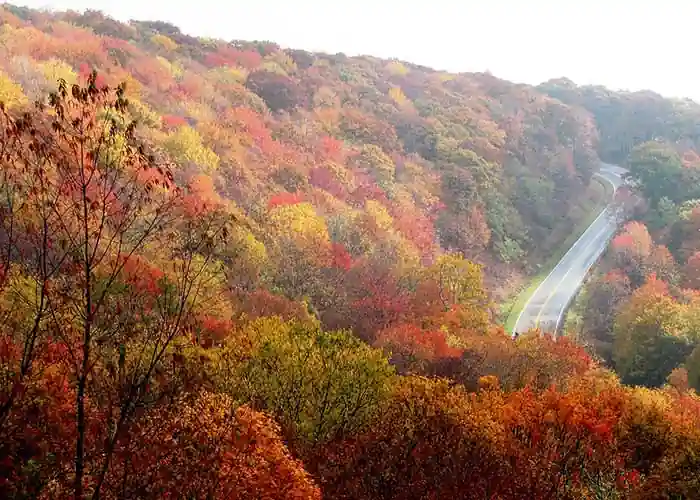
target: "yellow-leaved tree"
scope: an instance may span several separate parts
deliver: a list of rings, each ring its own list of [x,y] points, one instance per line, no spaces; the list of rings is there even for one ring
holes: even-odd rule
[[[426,269],[417,290],[415,309],[419,315],[423,316],[425,326],[447,329],[451,334],[463,329],[472,332],[483,333],[487,331],[489,324],[489,301],[484,288],[482,270],[480,265],[465,259],[463,255],[458,253],[447,253],[438,257],[432,266]]]
[[[0,102],[4,104],[7,108],[11,108],[26,103],[27,99],[22,90],[21,86],[13,81],[6,75],[0,71]]]
[[[315,209],[310,203],[305,202],[275,206],[270,211],[269,215],[271,234],[267,246],[277,267],[275,283],[289,295],[297,298],[313,295],[321,280],[321,267],[328,265],[330,261],[330,239],[325,219],[316,213]]]
[[[651,276],[645,284],[636,290],[630,299],[620,311],[615,322],[614,331],[615,337],[613,355],[616,370],[623,382],[634,385],[661,386],[671,371],[681,363],[692,351],[692,346],[686,337],[687,325],[686,305],[678,303],[669,293],[665,283]]]
[[[204,145],[201,135],[195,130],[188,126],[183,126],[168,136],[165,141],[165,146],[167,150],[178,164],[182,167],[186,167],[189,162],[203,169],[205,172],[210,173],[219,167],[220,160],[216,153]]]

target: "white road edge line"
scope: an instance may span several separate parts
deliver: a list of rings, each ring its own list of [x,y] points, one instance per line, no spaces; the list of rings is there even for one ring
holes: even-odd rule
[[[539,290],[561,264],[568,254],[572,252],[575,247],[591,228],[605,213],[610,204],[608,204],[601,212],[598,216],[581,235],[572,245],[555,266],[535,290],[522,308],[511,333],[512,336],[516,334],[517,327],[524,312],[527,308],[532,298],[536,295]],[[617,189],[613,182],[606,178],[597,171],[593,176],[599,176],[612,185],[613,189],[613,197]]]
[[[583,278],[587,275],[593,265],[596,263],[607,247],[607,240],[606,244],[602,246],[600,250],[595,254],[595,258],[591,262],[586,268],[584,273]],[[556,331],[558,331],[559,325],[568,306],[568,302],[561,310],[556,322],[555,327],[555,333],[554,337],[556,338]],[[613,197],[616,192],[617,188],[610,180],[602,176],[599,176],[609,183],[610,183],[613,188]],[[616,223],[611,234],[607,239],[608,240],[614,236],[617,228],[617,224]],[[583,283],[583,279],[572,296],[577,295],[576,294]],[[605,208],[604,212],[613,204],[611,203]],[[622,178],[621,176],[613,173],[617,177]]]
[[[594,257],[588,265],[586,265],[582,278],[585,278],[589,271],[592,266],[593,266],[605,249],[607,245],[604,245],[596,251],[593,255]],[[554,332],[554,336],[556,339],[556,332],[557,332],[562,318],[564,313],[568,305],[568,301],[562,308],[558,316],[555,325]],[[599,237],[604,234],[608,232],[609,228],[605,227],[600,231],[586,248],[590,247],[592,244],[597,242]],[[565,278],[573,268],[566,273],[560,282],[557,286],[557,290],[564,281]],[[580,282],[578,287],[577,285],[577,291],[580,286]],[[614,235],[614,229],[612,233]],[[606,242],[607,240],[610,238],[606,238]]]
[[[574,267],[570,267],[564,274],[556,285],[554,286],[552,291],[547,298],[540,308],[540,313],[537,318],[540,316],[547,305],[565,281],[568,276],[574,269]],[[597,232],[583,249],[582,252],[584,256],[588,249],[597,244],[600,237],[607,232],[609,228],[606,226]],[[536,328],[539,324],[539,321],[536,322]]]
[[[517,326],[524,312],[527,308],[532,298],[537,294],[539,290],[547,281],[551,276],[558,268],[568,255],[570,253],[574,250],[578,244],[587,234],[592,227],[604,214],[607,207],[605,207],[598,216],[572,245],[555,266],[535,290],[531,295],[521,311],[516,321],[514,328],[514,333]]]

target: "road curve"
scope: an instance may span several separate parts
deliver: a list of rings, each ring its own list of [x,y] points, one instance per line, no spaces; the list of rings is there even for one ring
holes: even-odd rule
[[[543,331],[556,332],[559,328],[566,309],[576,294],[589,270],[605,249],[610,239],[614,234],[618,225],[615,208],[610,203],[579,238],[535,291],[525,305],[516,322],[513,333],[523,333],[532,328],[539,328]],[[622,176],[627,170],[614,165],[602,164],[600,170],[596,175],[610,183],[615,191],[623,182]]]

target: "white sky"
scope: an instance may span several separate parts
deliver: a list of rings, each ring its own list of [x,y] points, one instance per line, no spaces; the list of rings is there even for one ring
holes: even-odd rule
[[[271,40],[283,46],[312,50],[393,57],[448,71],[490,71],[497,77],[534,84],[564,75],[579,84],[600,84],[617,89],[650,89],[667,96],[700,98],[700,72],[698,68],[698,22],[700,18],[700,0],[336,0],[9,0],[27,6],[82,10],[88,8],[101,10],[118,19],[161,20],[173,23],[189,34],[227,39],[252,39]]]

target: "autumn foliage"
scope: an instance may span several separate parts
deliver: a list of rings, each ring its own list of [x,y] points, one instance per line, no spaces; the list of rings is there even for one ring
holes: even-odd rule
[[[229,498],[233,499],[266,498],[293,499],[297,498],[320,499],[320,492],[300,462],[292,457],[282,441],[278,426],[271,418],[244,406],[234,409],[233,401],[225,396],[203,392],[193,401],[175,401],[171,406],[151,415],[143,420],[128,439],[121,443],[106,488],[129,498],[165,498],[185,495],[196,498]]]
[[[194,37],[163,21],[120,23],[96,11],[51,13],[6,5],[0,7],[0,258],[0,498],[52,498],[470,499],[693,498],[697,491],[700,402],[692,389],[700,379],[698,363],[697,210],[691,201],[659,196],[649,211],[676,220],[663,236],[640,222],[630,223],[612,243],[608,272],[590,295],[592,304],[611,304],[590,323],[611,346],[610,357],[621,380],[572,340],[526,335],[514,340],[494,322],[493,291],[542,259],[544,235],[570,228],[595,165],[596,129],[592,117],[530,88],[483,75],[452,75],[402,62],[285,50],[270,42],[225,42]],[[694,156],[686,154],[679,165],[693,169]]]
[[[680,372],[695,374],[699,368],[694,352],[700,343],[697,331],[699,314],[697,285],[698,251],[700,243],[697,236],[697,202],[690,183],[698,173],[697,166],[692,160],[695,154],[687,145],[674,146],[663,142],[645,142],[633,148],[628,157],[629,176],[635,181],[633,194],[637,197],[635,208],[627,214],[631,219],[614,238],[602,265],[603,271],[587,287],[584,295],[583,334],[597,353],[620,375],[624,383],[661,387]],[[691,375],[685,389],[700,389],[697,380]]]

